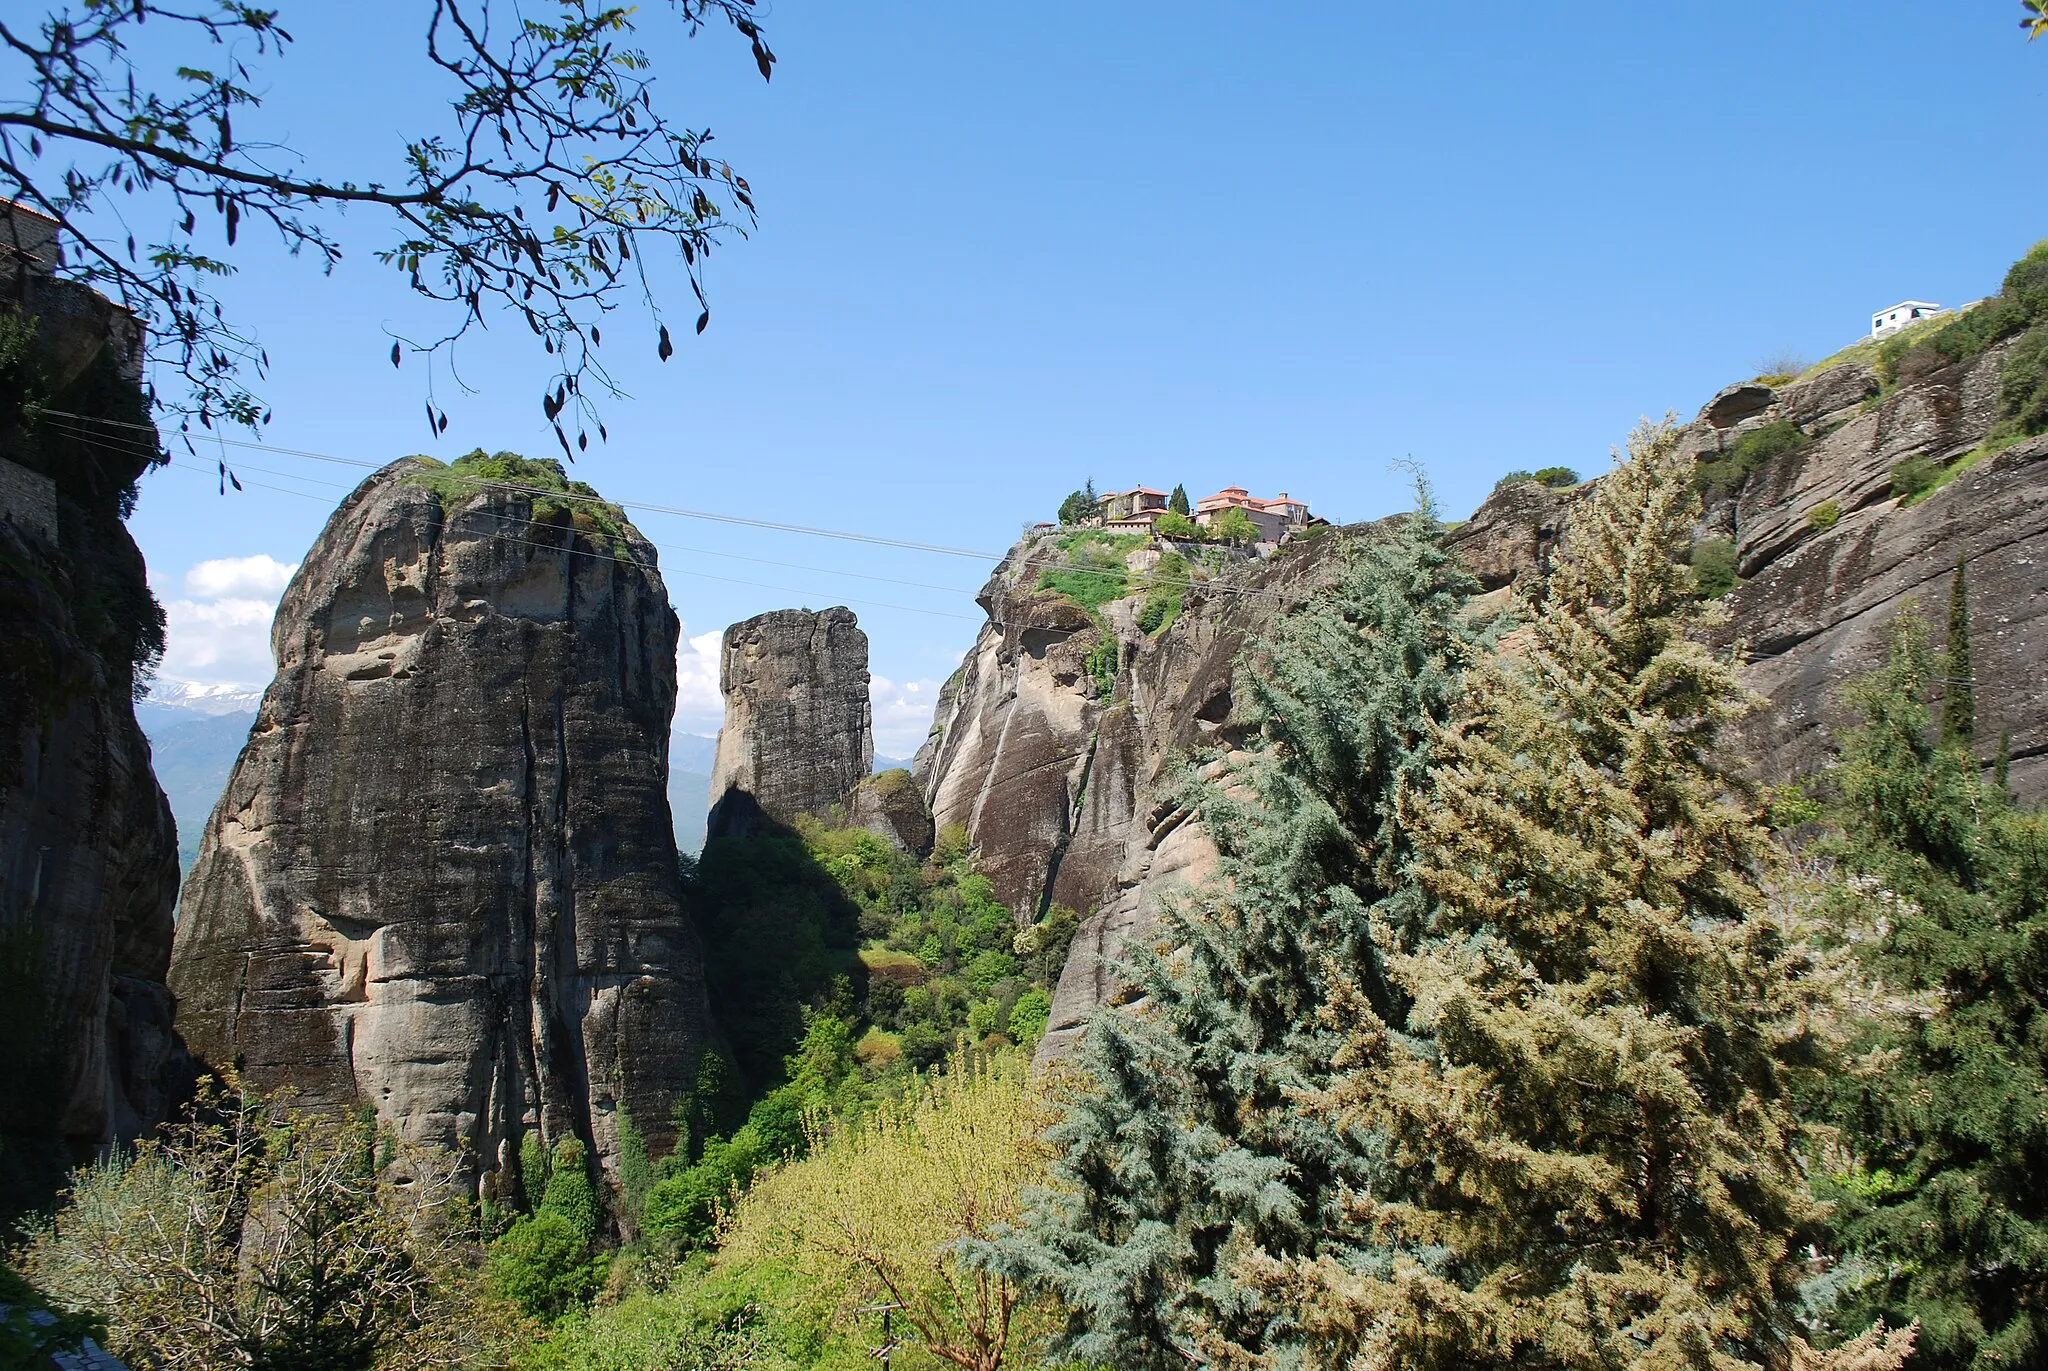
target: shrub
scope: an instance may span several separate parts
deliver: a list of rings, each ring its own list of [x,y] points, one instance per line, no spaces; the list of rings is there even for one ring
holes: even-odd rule
[[[1806,522],[1810,528],[1823,532],[1832,528],[1837,524],[1842,516],[1842,512],[1837,501],[1830,499],[1816,506],[1807,513]]]
[[[1925,456],[1917,454],[1906,458],[1893,467],[1891,473],[1891,490],[1895,496],[1909,503],[1916,497],[1932,489],[1940,480],[1941,466]]]
[[[2015,345],[2003,364],[2000,387],[2000,407],[2006,422],[2025,435],[2048,431],[2048,323],[2034,325]]]
[[[1049,1024],[1051,997],[1043,988],[1033,987],[1019,996],[1010,1013],[1008,1028],[1009,1036],[1025,1051],[1033,1050]]]
[[[364,1369],[377,1365],[446,1365],[447,1344],[476,1338],[481,1311],[472,1303],[461,1225],[451,1217],[457,1168],[452,1158],[413,1147],[365,1118],[343,1120],[274,1112],[249,1095],[206,1082],[190,1119],[172,1124],[129,1157],[115,1156],[74,1173],[67,1203],[54,1217],[31,1225],[17,1257],[24,1275],[63,1310],[104,1314],[108,1349],[136,1366]]]
[[[1533,471],[1518,469],[1505,474],[1495,483],[1495,492],[1517,483],[1533,483],[1552,488],[1564,488],[1579,484],[1579,474],[1572,468],[1561,466],[1552,466]]]
[[[1137,619],[1139,630],[1154,636],[1166,630],[1178,618],[1190,580],[1191,568],[1186,559],[1177,553],[1169,552],[1162,555],[1153,568],[1151,583]]]
[[[587,1245],[595,1241],[603,1221],[603,1207],[591,1175],[588,1151],[580,1139],[569,1137],[558,1141],[552,1152],[549,1178],[536,1212],[540,1214],[556,1214],[568,1222]]]
[[[1802,447],[1809,441],[1803,431],[1790,421],[1777,420],[1739,436],[1722,457],[1716,460],[1699,462],[1695,470],[1695,482],[1701,489],[1729,493],[1739,490],[1753,471],[1764,464]]]
[[[536,1318],[552,1320],[589,1301],[602,1285],[601,1264],[593,1258],[588,1241],[580,1235],[571,1221],[560,1213],[544,1211],[521,1219],[490,1245],[486,1261],[486,1278],[493,1294]]]
[[[1188,515],[1170,510],[1156,518],[1153,526],[1155,534],[1162,538],[1187,541],[1199,539],[1200,531]]]
[[[1094,685],[1097,698],[1108,700],[1114,693],[1116,677],[1120,664],[1120,646],[1115,635],[1104,628],[1099,633],[1098,640],[1086,656],[1085,665]]]
[[[781,1316],[814,1320],[824,1329],[843,1325],[847,1309],[887,1300],[908,1342],[920,1346],[920,1364],[991,1368],[1022,1363],[1045,1330],[1051,1310],[1026,1297],[1026,1285],[1011,1276],[967,1265],[962,1249],[982,1244],[1021,1218],[1029,1188],[1044,1181],[1048,1148],[1042,1136],[1057,1114],[1032,1082],[1028,1064],[1014,1051],[985,1058],[962,1052],[942,1075],[918,1082],[903,1101],[882,1105],[872,1116],[813,1130],[811,1155],[762,1178],[721,1228],[718,1263],[723,1270],[770,1269],[795,1273],[798,1294]]]
[[[1738,583],[1735,543],[1728,538],[1706,538],[1694,543],[1691,558],[1696,594],[1703,599],[1718,599],[1732,591]]]

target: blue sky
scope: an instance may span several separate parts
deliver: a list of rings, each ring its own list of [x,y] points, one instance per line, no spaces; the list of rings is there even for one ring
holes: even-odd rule
[[[576,472],[610,496],[999,552],[1078,483],[1287,490],[1334,518],[1372,518],[1404,503],[1390,460],[1412,455],[1430,470],[1447,513],[1462,517],[1505,470],[1563,463],[1592,474],[1638,416],[1696,406],[1771,354],[1825,355],[1857,337],[1874,308],[1908,297],[1955,303],[1991,292],[2009,262],[2048,232],[2048,178],[2038,174],[2038,131],[2048,103],[2048,43],[2025,44],[2008,0],[1459,6],[1363,3],[1272,8],[1199,3],[1003,6],[779,0],[766,15],[778,73],[765,87],[731,34],[680,39],[657,2],[641,11],[670,114],[710,128],[759,193],[760,229],[712,260],[713,327],[689,338],[690,305],[672,291],[677,356],[656,362],[650,325],[624,317],[605,330],[623,397],[605,405],[610,437]],[[462,349],[431,381],[452,428],[431,440],[422,415],[426,370],[389,367],[387,329],[426,326],[399,279],[372,262],[373,223],[343,226],[351,257],[332,278],[253,244],[229,297],[272,355],[270,443],[366,460],[485,447],[551,453],[537,398],[546,362],[506,323]],[[684,728],[716,729],[715,633],[771,607],[851,603],[871,636],[881,752],[907,753],[981,618],[972,598],[990,565],[645,514],[693,648],[684,658]],[[174,620],[168,678],[261,681],[266,606],[323,521],[350,469],[251,452],[236,458],[252,489],[224,499],[190,458],[149,479],[134,526]],[[285,2],[295,50],[257,75],[270,95],[262,130],[359,179],[386,174],[408,128],[434,117],[433,87],[411,57],[419,6]]]

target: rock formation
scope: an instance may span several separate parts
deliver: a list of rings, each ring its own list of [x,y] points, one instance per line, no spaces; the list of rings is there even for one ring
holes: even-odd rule
[[[936,838],[933,823],[914,778],[907,769],[895,768],[864,778],[845,802],[848,824],[870,830],[901,850],[921,857],[931,853]]]
[[[1199,827],[1167,802],[1172,757],[1200,746],[1231,747],[1231,672],[1236,656],[1256,626],[1302,601],[1324,582],[1328,540],[1295,541],[1268,560],[1249,560],[1189,590],[1178,619],[1154,638],[1137,626],[1138,597],[1108,603],[1101,623],[1070,599],[1039,587],[1042,570],[1063,560],[1051,536],[1020,542],[979,595],[990,622],[940,696],[933,728],[913,767],[937,826],[962,825],[970,835],[978,863],[1020,924],[1029,924],[1059,903],[1082,917],[1056,992],[1042,1054],[1056,1055],[1114,988],[1103,965],[1135,930],[1150,926],[1159,892],[1205,874],[1216,854]],[[1114,690],[1105,698],[1088,662],[1107,634],[1115,639]]]
[[[163,618],[147,587],[142,559],[123,522],[157,450],[142,393],[125,371],[126,344],[78,325],[50,330],[35,311],[58,291],[44,280],[25,294],[36,339],[0,365],[0,859],[0,1210],[48,1198],[70,1164],[110,1141],[133,1138],[163,1115],[175,1046],[166,976],[177,878],[176,834],[132,706],[136,687],[163,646]],[[23,411],[29,399],[92,420],[36,421]],[[71,286],[64,301],[93,294]]]
[[[1997,415],[1999,370],[2009,344],[1886,391],[1869,363],[1849,360],[1778,389],[1751,381],[1721,391],[1680,434],[1681,449],[1702,462],[1722,462],[1744,436],[1779,423],[1798,427],[1800,444],[1762,462],[1731,494],[1710,494],[1699,535],[1731,540],[1742,583],[1731,595],[1729,637],[1746,643],[1750,684],[1771,703],[1747,724],[1742,741],[1759,775],[1769,781],[1813,769],[1824,757],[1830,729],[1841,726],[1840,683],[1878,663],[1885,623],[1916,599],[1939,627],[1957,558],[1970,561],[1979,751],[1988,760],[2003,729],[2012,730],[2012,787],[2027,798],[2048,797],[2048,498],[2048,435],[1981,456]],[[965,824],[980,862],[1021,922],[1063,903],[1084,916],[1056,996],[1043,1054],[1061,1053],[1087,1015],[1116,992],[1102,963],[1153,924],[1159,891],[1205,872],[1214,849],[1163,797],[1166,758],[1199,744],[1231,745],[1230,665],[1249,634],[1317,588],[1318,543],[1294,543],[1192,592],[1177,623],[1154,640],[1135,629],[1136,598],[1103,605],[1101,623],[1069,598],[1038,588],[1040,567],[1061,559],[1050,536],[1015,547],[979,597],[990,620],[946,689],[915,771],[938,825]],[[1591,490],[1515,482],[1499,488],[1451,538],[1484,587],[1477,609],[1489,612],[1540,581],[1569,532],[1572,509]],[[1908,505],[1893,495],[1892,470],[1910,457],[1944,466],[1980,454],[1947,484]],[[1104,632],[1117,637],[1114,694],[1100,699],[1088,665]]]
[[[726,710],[714,762],[707,839],[747,833],[763,819],[786,824],[802,813],[821,813],[844,801],[868,774],[873,762],[867,640],[851,610],[839,606],[821,612],[782,609],[729,626],[723,638],[720,679]]]
[[[559,466],[479,456],[452,467],[406,458],[369,477],[333,514],[284,594],[272,632],[278,669],[186,883],[172,973],[181,1032],[207,1063],[238,1064],[249,1083],[323,1109],[368,1106],[424,1143],[467,1147],[488,1186],[507,1179],[524,1133],[580,1138],[615,1169],[624,1113],[661,1155],[708,1033],[700,950],[685,912],[664,783],[679,628],[648,545],[618,511],[570,485],[558,500],[479,483],[480,474],[562,487]]]

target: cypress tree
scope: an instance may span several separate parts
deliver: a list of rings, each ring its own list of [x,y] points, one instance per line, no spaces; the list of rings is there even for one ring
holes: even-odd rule
[[[1261,731],[1255,751],[1185,792],[1221,852],[1217,879],[1166,903],[1157,946],[1136,948],[1120,971],[1143,1008],[1099,1014],[1076,1054],[1086,1084],[1053,1134],[1057,1186],[1018,1234],[974,1255],[989,1266],[1049,1283],[1069,1315],[1058,1350],[1083,1362],[1127,1368],[1184,1368],[1199,1337],[1222,1331],[1243,1348],[1281,1347],[1302,1335],[1289,1310],[1266,1303],[1232,1276],[1240,1256],[1253,1250],[1308,1256],[1323,1251],[1344,1192],[1384,1182],[1367,1140],[1289,1103],[1294,1093],[1325,1085],[1341,1036],[1324,1017],[1332,968],[1372,962],[1375,903],[1394,888],[1405,847],[1392,818],[1396,789],[1427,766],[1430,725],[1446,716],[1472,639],[1460,612],[1473,585],[1451,557],[1425,493],[1418,513],[1344,548],[1341,578],[1240,661],[1237,693]]]
[[[1952,580],[1948,618],[1940,730],[1941,740],[1945,745],[1958,746],[1968,751],[1973,744],[1975,717],[1974,681],[1967,599],[1966,562],[1959,556]]]
[[[1782,1365],[1791,1352],[1787,1316],[1799,1270],[1793,1246],[1819,1218],[1797,1166],[1801,1138],[1776,1060],[1786,978],[1757,877],[1770,858],[1755,808],[1717,759],[1717,734],[1750,706],[1733,654],[1711,653],[1694,639],[1725,610],[1696,601],[1682,561],[1698,507],[1668,422],[1633,434],[1629,460],[1601,482],[1525,632],[1470,671],[1459,726],[1442,731],[1430,787],[1404,790],[1399,816],[1417,845],[1411,873],[1429,908],[1420,939],[1385,956],[1395,1012],[1365,983],[1350,995],[1343,1073],[1315,1108],[1385,1151],[1381,1186],[1352,1195],[1344,1211],[1355,1246],[1315,1257],[1256,1253],[1239,1268],[1276,1307],[1295,1308],[1314,1340],[1304,1366],[1436,1368],[1731,1368]],[[1234,1340],[1219,1336],[1207,1350],[1228,1361]]]
[[[1915,1368],[2018,1368],[2048,1361],[2048,1047],[2048,815],[2014,808],[1944,725],[1937,731],[1925,702],[1936,667],[1925,622],[1910,612],[1891,626],[1888,663],[1847,692],[1863,723],[1843,740],[1832,819],[1841,834],[1829,851],[1844,874],[1832,901],[1879,994],[1853,1069],[1834,1076],[1831,1109],[1843,1146],[1824,1169],[1819,1191],[1837,1205],[1833,1223],[1840,1257],[1832,1322],[1850,1329],[1878,1316],[1923,1324]],[[1941,671],[1953,674],[1953,634]]]
[[[1174,488],[1169,498],[1168,505],[1169,510],[1185,517],[1191,513],[1191,507],[1189,499],[1182,484],[1177,483]]]

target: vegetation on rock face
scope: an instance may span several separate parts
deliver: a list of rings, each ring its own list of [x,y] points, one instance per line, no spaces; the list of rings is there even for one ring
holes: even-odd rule
[[[1743,434],[1730,444],[1724,455],[1716,460],[1698,462],[1695,471],[1695,479],[1703,491],[1730,493],[1740,490],[1754,470],[1766,463],[1805,446],[1809,439],[1798,426],[1786,420],[1776,420]]]
[[[1704,538],[1694,543],[1690,556],[1695,592],[1701,599],[1719,599],[1734,590],[1738,583],[1736,545],[1731,538]]]
[[[1808,511],[1805,521],[1809,527],[1821,532],[1831,529],[1840,521],[1843,513],[1837,500],[1830,499],[1820,503]]]
[[[569,479],[560,461],[553,459],[528,459],[511,452],[488,454],[478,449],[446,466],[424,455],[412,459],[423,467],[407,474],[404,482],[429,489],[448,511],[489,490],[497,489],[529,500],[531,530],[521,531],[528,539],[545,539],[544,529],[570,529],[602,547],[611,557],[630,557],[630,548],[625,537],[626,515],[622,508],[604,501],[589,483]]]
[[[1495,484],[1495,492],[1516,483],[1532,483],[1551,488],[1568,488],[1579,483],[1580,477],[1574,469],[1561,466],[1553,466],[1532,471],[1519,469],[1505,474]]]

